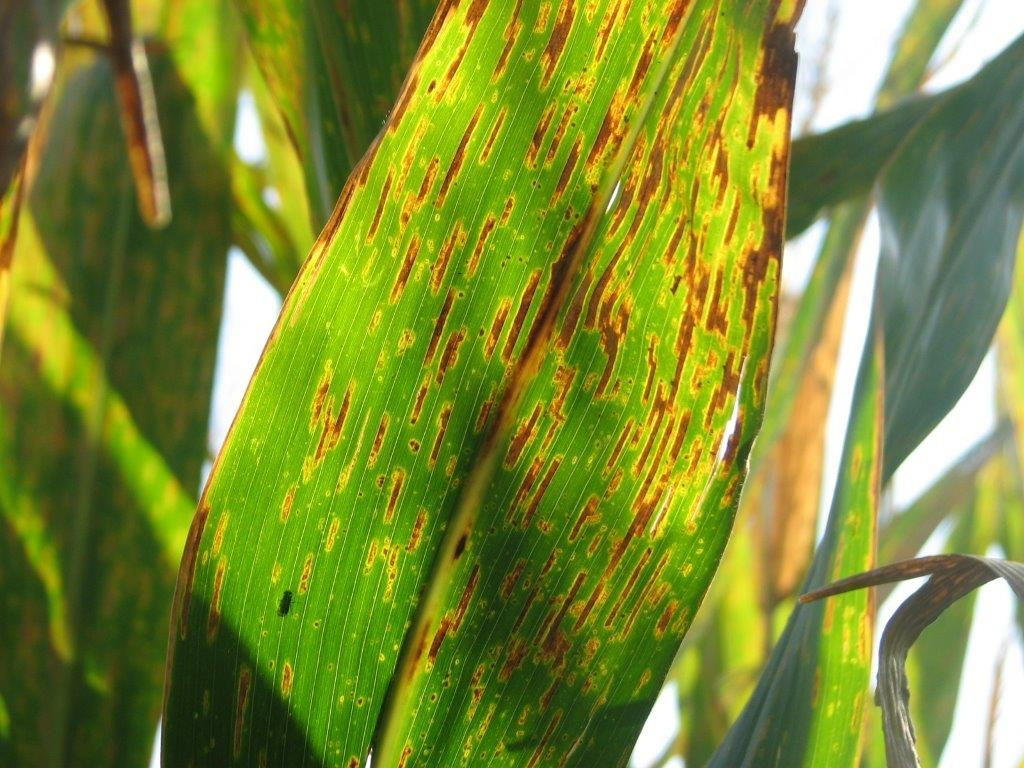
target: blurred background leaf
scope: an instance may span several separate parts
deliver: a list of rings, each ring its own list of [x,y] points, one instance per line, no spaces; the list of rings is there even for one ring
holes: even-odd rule
[[[141,29],[157,33],[149,46],[166,151],[172,160],[170,189],[176,216],[167,231],[155,232],[144,225],[136,210],[110,64],[98,49],[76,47],[61,54],[54,104],[38,172],[22,214],[14,257],[10,327],[0,371],[0,493],[2,568],[0,688],[10,722],[9,738],[0,740],[0,764],[41,765],[143,765],[150,755],[161,697],[167,609],[206,450],[206,429],[228,241],[229,182],[227,160],[238,84],[228,71],[234,44],[226,5],[180,1],[166,5],[167,19],[188,18],[218,32],[196,49],[168,22]],[[95,5],[77,8],[75,22],[83,33],[102,39],[104,25]]]

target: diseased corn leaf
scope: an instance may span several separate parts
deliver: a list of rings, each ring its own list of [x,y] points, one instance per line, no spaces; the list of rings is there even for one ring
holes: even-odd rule
[[[750,564],[759,562],[758,538],[750,523],[738,522],[730,539],[726,555],[709,592],[707,603],[715,608],[701,613],[707,622],[699,634],[695,624],[686,640],[693,645],[688,656],[689,666],[677,665],[674,677],[679,689],[680,710],[683,716],[678,753],[689,765],[704,766],[742,709],[756,682],[771,640],[769,623],[762,612],[762,589],[757,568],[751,568]]]
[[[167,154],[174,159],[169,183],[176,216],[168,229],[152,232],[137,215],[110,65],[83,51],[66,54],[38,173],[21,218],[14,267],[9,332],[0,379],[0,556],[3,560],[0,617],[0,689],[10,721],[10,740],[0,742],[0,765],[143,765],[150,752],[161,698],[167,610],[206,446],[206,426],[228,237],[228,184],[221,150],[231,138],[208,136],[196,116],[219,99],[236,100],[231,89],[220,91],[209,77],[187,84],[159,41],[150,50]],[[225,12],[220,4],[202,3],[208,24]],[[188,54],[197,58],[214,55],[208,48]]]
[[[908,652],[922,631],[959,600],[984,584],[997,578],[1003,578],[1012,588],[1020,600],[1024,601],[1024,564],[1011,561],[969,555],[950,554],[919,558],[888,565],[844,579],[801,597],[801,601],[807,603],[881,584],[929,575],[929,580],[900,606],[887,625],[882,635],[878,675],[877,698],[882,709],[888,768],[913,768],[920,764],[915,747],[915,735],[910,716],[906,663]]]
[[[909,135],[879,181],[879,211],[882,239],[879,273],[886,342],[886,424],[885,477],[892,472],[956,402],[967,386],[988,349],[1007,300],[1024,210],[1024,102],[1011,96],[1024,90],[1024,36],[980,72],[968,86],[956,91]]]
[[[766,487],[774,489],[770,498],[747,497],[747,506],[760,503],[762,517],[767,520],[766,563],[774,571],[769,586],[770,602],[791,594],[804,576],[810,559],[820,497],[825,430],[853,260],[871,204],[867,198],[848,202],[833,213],[810,281],[800,301],[790,334],[786,335],[771,377],[765,422],[752,458],[751,471],[757,473],[763,456],[772,454]],[[881,109],[919,88],[927,65],[963,0],[918,0],[908,17],[894,49],[875,102]]]
[[[205,492],[180,574],[163,745],[167,765],[296,761],[330,765],[362,765],[377,730],[374,765],[513,764],[623,765],[722,552],[763,402],[774,316],[793,68],[793,3],[546,3],[445,5],[439,10],[381,137],[357,170],[294,287]],[[390,713],[379,718],[400,655],[404,673],[393,682]]]
[[[402,0],[398,2],[359,0],[338,3],[325,0],[235,0],[248,32],[252,51],[304,167],[314,227],[318,229],[325,222],[345,180],[380,129],[390,109],[422,35],[437,4],[437,0]]]
[[[755,520],[761,539],[761,569],[764,573],[761,622],[773,636],[776,619],[784,621],[789,611],[786,601],[806,575],[813,548],[819,505],[824,434],[854,252],[868,211],[867,201],[857,201],[834,213],[813,273],[799,304],[772,371],[766,419],[752,456],[751,471],[755,480],[741,507],[741,519]],[[895,50],[878,100],[881,105],[915,86],[953,12],[949,4],[921,1],[910,16]],[[815,722],[807,731],[813,734],[823,729],[829,712],[849,710],[839,699],[859,692],[828,677],[819,679],[820,694],[808,690],[776,694],[813,697]],[[838,646],[848,637],[864,632],[865,618],[851,611],[833,621],[830,641]],[[788,637],[795,641],[810,640],[813,645],[779,651],[808,660],[830,653],[804,625],[806,634],[795,632]],[[859,515],[846,519],[855,529],[834,535],[832,541],[859,541],[860,556],[870,558],[870,543]],[[713,747],[721,741],[715,730],[691,723],[689,729],[711,731],[687,754],[688,764],[703,765],[709,750],[699,743],[713,737]],[[827,761],[837,764],[851,763],[857,744],[846,738],[838,742]],[[740,670],[720,670],[702,656],[701,673],[734,680]],[[771,755],[770,737],[788,737],[774,730],[750,754]],[[839,674],[849,677],[858,662],[854,656],[851,667],[839,667]],[[684,709],[684,720],[702,717],[699,713]],[[792,759],[797,761],[801,747],[790,745]]]
[[[711,767],[754,766],[811,766],[855,764],[860,746],[860,725],[871,662],[873,609],[866,595],[858,593],[845,602],[796,607],[765,668],[750,701],[709,763]],[[806,582],[811,585],[820,584],[874,560],[876,518],[882,466],[883,372],[881,340],[877,325],[872,323],[854,394],[847,436],[825,534],[816,552]]]

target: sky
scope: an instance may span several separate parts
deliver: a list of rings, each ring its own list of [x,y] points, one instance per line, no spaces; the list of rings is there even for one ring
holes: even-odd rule
[[[887,62],[889,48],[911,5],[911,0],[810,0],[797,30],[797,45],[801,58],[794,115],[794,126],[818,132],[870,113],[878,81]],[[229,255],[228,277],[210,424],[210,451],[213,456],[221,445],[281,306],[278,295],[236,250]],[[994,663],[1005,638],[1013,631],[1014,597],[1001,581],[980,589],[975,623],[971,630],[966,668],[953,730],[939,768],[980,768]],[[990,355],[958,406],[894,476],[891,499],[897,508],[905,506],[930,485],[938,475],[993,426],[995,365]],[[926,90],[939,90],[964,79],[1024,31],[1024,0],[967,0],[935,58],[941,64],[927,81]],[[868,312],[878,246],[877,220],[871,219],[858,256],[850,303],[851,311],[841,350],[836,393],[829,418],[824,489],[830,489],[834,482]],[[1024,753],[1024,730],[1019,727],[1024,706],[1024,662],[1017,642],[1008,653],[1004,673],[1004,695],[995,729],[994,768],[1018,768]],[[650,765],[678,730],[680,719],[671,689],[659,699],[634,755],[634,768]],[[788,290],[798,290],[806,281],[824,230],[820,225],[786,246],[783,281]],[[251,97],[242,96],[235,145],[242,159],[257,163],[265,154]],[[827,92],[812,114],[810,92],[816,63],[825,62]],[[899,588],[880,611],[880,626],[912,588]],[[924,547],[932,552],[942,544],[942,530]],[[830,24],[835,24],[834,35],[825,34]],[[829,491],[821,502],[827,512]]]

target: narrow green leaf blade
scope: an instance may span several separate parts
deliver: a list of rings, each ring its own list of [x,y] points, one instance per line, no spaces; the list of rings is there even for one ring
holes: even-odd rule
[[[860,749],[860,721],[864,707],[872,652],[872,622],[867,595],[860,594],[841,604],[796,606],[748,704],[709,764],[713,768],[740,766],[795,766],[852,765]],[[808,573],[807,584],[821,584],[864,563],[873,563],[876,518],[882,466],[883,370],[880,334],[873,323],[856,385],[847,436],[827,528]]]

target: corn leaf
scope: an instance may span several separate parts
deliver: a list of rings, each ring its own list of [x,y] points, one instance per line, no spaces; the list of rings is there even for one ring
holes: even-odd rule
[[[299,275],[202,499],[179,578],[163,753],[167,765],[278,761],[361,765],[375,742],[374,765],[526,764],[623,765],[724,547],[763,399],[774,317],[793,68],[790,3],[677,2],[444,4],[433,20],[388,124],[341,194],[339,206]]]
[[[747,705],[708,765],[714,768],[729,766],[797,766],[852,765],[860,749],[860,725],[870,668],[872,636],[872,610],[866,595],[858,594],[842,603],[796,607],[791,616]],[[873,322],[856,384],[847,436],[825,534],[816,552],[807,577],[808,584],[821,584],[864,563],[873,563],[876,519],[882,467],[883,363],[881,341],[877,326]]]
[[[236,0],[254,55],[305,170],[307,187],[315,229],[324,224],[346,179],[382,125],[433,12],[437,0],[414,0],[397,3],[382,3],[372,0],[338,3],[320,0]]]
[[[931,577],[926,583],[901,605],[884,630],[880,650],[877,697],[882,710],[885,736],[887,763],[890,768],[914,768],[920,764],[915,745],[915,734],[910,715],[906,661],[910,649],[922,631],[959,600],[984,584],[997,578],[1003,578],[1012,588],[1020,600],[1024,600],[1024,563],[968,555],[950,554],[925,557],[884,566],[840,581],[803,596],[801,601],[808,602],[873,586],[927,575]]]
[[[1024,88],[1024,38],[1020,38],[965,86],[955,92],[909,135],[879,181],[879,212],[882,234],[879,281],[882,290],[887,364],[885,477],[889,475],[952,407],[968,385],[990,345],[1008,297],[1024,209],[1024,103],[1010,96]]]
[[[850,200],[832,214],[811,279],[800,301],[793,323],[772,369],[766,419],[752,458],[751,473],[759,471],[764,456],[771,453],[770,478],[766,483],[773,495],[763,500],[747,495],[747,507],[761,502],[760,516],[766,521],[765,563],[774,572],[769,581],[769,604],[790,595],[804,577],[810,558],[819,509],[826,424],[854,257],[870,208],[870,198]],[[875,102],[882,109],[919,88],[928,63],[963,0],[919,0],[909,15],[893,51]]]
[[[209,48],[189,54],[204,78],[190,83],[163,46],[177,42],[170,32],[150,52],[166,151],[175,160],[169,183],[176,218],[163,232],[151,231],[137,214],[110,65],[87,50],[66,53],[37,176],[21,217],[14,266],[9,331],[0,378],[0,557],[4,563],[0,619],[0,689],[9,722],[9,739],[0,739],[0,763],[7,765],[142,765],[150,754],[161,698],[167,612],[206,448],[206,427],[228,238],[228,184],[222,151],[231,137],[204,131],[202,116],[227,101],[228,126],[236,92],[227,79],[222,90],[195,59],[215,55]],[[202,2],[207,23],[214,24],[225,6]]]

